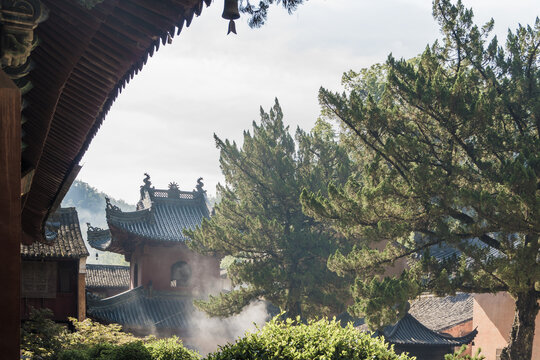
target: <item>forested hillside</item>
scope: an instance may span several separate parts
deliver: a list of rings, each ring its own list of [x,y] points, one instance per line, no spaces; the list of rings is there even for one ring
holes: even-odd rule
[[[125,264],[123,256],[112,253],[103,252],[90,248],[86,240],[86,223],[90,223],[94,226],[106,228],[107,226],[105,214],[105,197],[109,197],[112,203],[120,208],[124,211],[131,211],[135,210],[135,205],[129,204],[122,200],[118,200],[102,192],[88,184],[82,181],[76,180],[66,195],[62,203],[62,207],[75,207],[78,213],[82,234],[88,249],[91,255],[88,259],[89,263]],[[96,253],[99,253],[98,259],[96,262]]]

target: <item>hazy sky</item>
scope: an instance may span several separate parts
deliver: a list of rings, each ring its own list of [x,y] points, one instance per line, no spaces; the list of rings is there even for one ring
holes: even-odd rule
[[[357,70],[385,60],[389,52],[399,58],[409,58],[422,52],[426,45],[439,37],[438,27],[431,14],[431,1],[424,0],[309,0],[292,15],[277,7],[271,7],[268,22],[261,29],[249,29],[244,16],[237,23],[238,35],[225,36],[228,22],[221,18],[222,0],[217,0],[176,37],[171,44],[161,48],[119,96],[81,163],[83,167],[78,178],[117,198],[133,203],[137,202],[144,172],[150,173],[155,188],[167,188],[168,182],[176,181],[182,190],[192,190],[201,175],[209,193],[214,194],[216,184],[223,181],[218,162],[219,154],[213,139],[214,132],[223,139],[241,140],[243,131],[250,128],[253,120],[259,120],[259,106],[268,109],[278,97],[284,112],[285,122],[294,130],[297,126],[310,130],[319,114],[317,93],[320,86],[339,91],[342,72],[350,69]],[[476,24],[483,24],[493,16],[495,20],[495,31],[500,40],[505,39],[508,28],[515,29],[518,23],[533,24],[540,11],[538,0],[464,0],[465,6],[474,8]]]

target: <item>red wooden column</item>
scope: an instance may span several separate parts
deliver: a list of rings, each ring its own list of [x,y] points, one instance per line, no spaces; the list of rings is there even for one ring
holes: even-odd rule
[[[0,259],[0,283],[2,287],[0,298],[0,358],[5,359],[20,359],[20,280],[21,258],[20,254],[21,232],[21,119],[21,98],[20,91],[4,72],[0,69],[0,240],[1,244]]]
[[[78,275],[78,288],[77,292],[78,314],[77,316],[79,321],[83,321],[86,317],[86,295],[85,291],[86,285],[86,257],[84,257],[79,260]]]

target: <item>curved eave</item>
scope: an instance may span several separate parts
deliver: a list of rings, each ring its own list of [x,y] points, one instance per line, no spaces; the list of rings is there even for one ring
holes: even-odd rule
[[[108,251],[120,254],[125,256],[129,256],[131,252],[135,250],[136,243],[132,241],[129,236],[124,230],[113,225],[109,225],[109,229],[111,233],[111,240],[108,246],[105,250]]]
[[[150,207],[140,210],[129,212],[122,212],[117,206],[108,206],[106,210],[107,222],[110,228],[118,229],[126,237],[143,241],[173,243],[171,244],[183,243],[188,239],[183,233],[183,229],[193,229],[201,224],[202,219],[208,216],[208,211],[203,197],[188,200],[182,199],[162,198],[153,200]],[[113,243],[116,237],[113,233]]]
[[[102,123],[113,102],[132,77],[141,70],[149,57],[171,37],[179,33],[183,26],[189,26],[194,16],[201,13],[204,3],[210,4],[212,0],[148,0],[104,1],[90,10],[83,8],[74,0],[42,0],[50,11],[48,20],[39,25],[36,32],[41,44],[30,56],[35,66],[29,76],[34,88],[24,98],[28,105],[22,113],[27,120],[23,127],[28,148],[22,153],[23,171],[35,169],[30,191],[23,199],[22,223],[23,229],[23,242],[29,244],[36,240],[43,241],[45,221],[60,201],[64,190],[70,185],[79,162]]]
[[[476,327],[474,330],[473,330],[469,333],[463,336],[459,337],[453,337],[450,335],[445,334],[441,334],[441,335],[450,339],[456,342],[458,346],[461,345],[468,344],[472,342],[478,333],[478,331]]]
[[[103,251],[107,251],[111,244],[111,234],[109,229],[101,229],[97,230],[87,230],[87,237],[88,243],[92,248]]]
[[[461,337],[454,337],[448,334],[441,333],[431,330],[425,326],[410,314],[406,314],[405,317],[400,320],[394,325],[385,330],[382,334],[389,343],[402,345],[415,346],[458,346],[469,343],[473,340],[477,333],[476,329]]]

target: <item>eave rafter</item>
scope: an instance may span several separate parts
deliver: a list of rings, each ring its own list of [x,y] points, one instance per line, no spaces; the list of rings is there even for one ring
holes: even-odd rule
[[[23,92],[24,107],[21,114],[26,121],[23,125],[23,147],[21,176],[23,242],[46,241],[47,219],[61,200],[80,168],[78,164],[117,96],[131,79],[138,73],[161,44],[170,43],[184,26],[189,26],[194,16],[201,14],[204,4],[209,5],[212,0],[127,0],[123,1],[49,0],[0,0],[0,34],[3,46],[0,50],[0,61],[5,72],[9,74]]]

